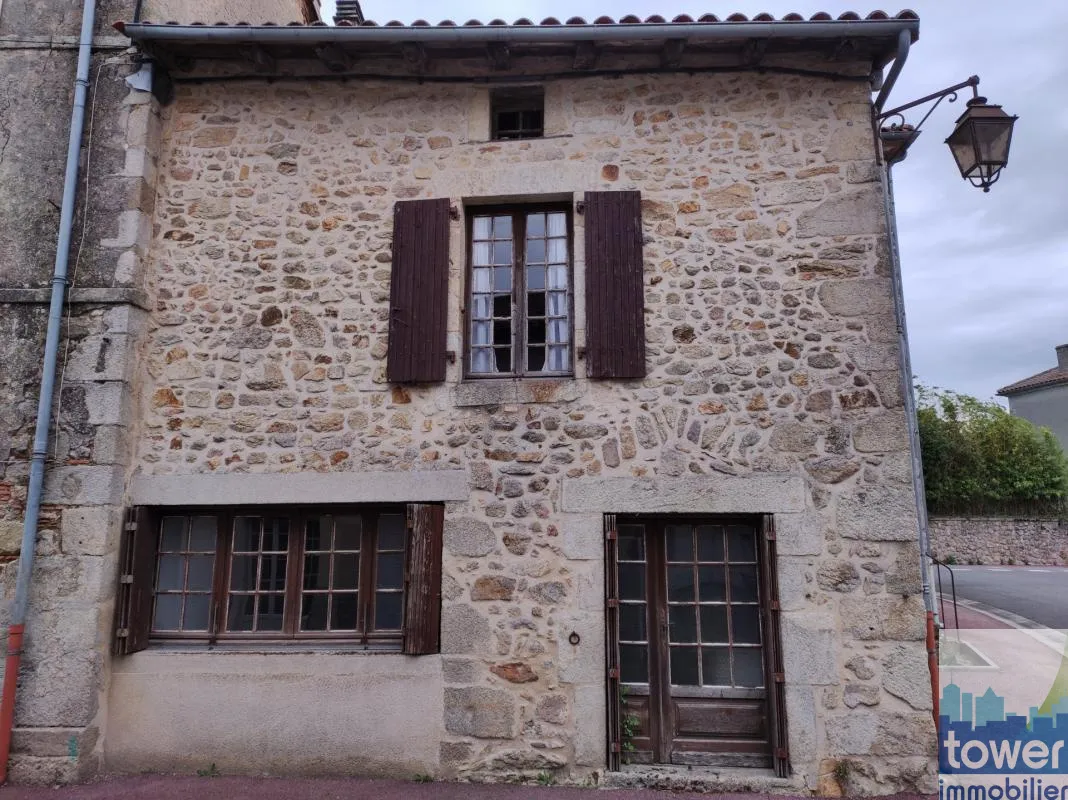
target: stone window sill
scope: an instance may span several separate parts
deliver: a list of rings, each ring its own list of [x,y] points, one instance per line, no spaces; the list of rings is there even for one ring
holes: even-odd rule
[[[470,407],[515,404],[568,402],[579,399],[583,393],[583,388],[579,381],[573,378],[551,378],[541,379],[525,378],[464,381],[455,386],[455,406],[460,407]]]

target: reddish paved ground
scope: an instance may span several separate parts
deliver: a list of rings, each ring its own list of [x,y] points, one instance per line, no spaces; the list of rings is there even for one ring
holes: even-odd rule
[[[706,798],[711,796],[637,790],[611,790],[606,792],[595,790],[517,786],[492,786],[452,783],[419,784],[399,781],[344,779],[325,780],[173,777],[141,776],[61,789],[18,787],[4,787],[0,792],[3,800],[130,800],[619,800],[668,800],[672,798]],[[760,800],[767,796],[750,794],[716,796],[722,800]],[[894,800],[928,800],[920,795],[896,795]]]
[[[954,614],[954,604],[947,598],[945,602],[942,621],[945,628],[958,628],[959,619],[959,629],[1009,629],[1011,626],[982,612],[958,604]]]

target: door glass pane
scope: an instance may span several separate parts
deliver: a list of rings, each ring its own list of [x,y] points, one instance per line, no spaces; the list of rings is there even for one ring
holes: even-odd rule
[[[230,589],[237,591],[254,591],[256,582],[258,557],[254,556],[233,556],[231,566]]]
[[[381,514],[378,520],[378,549],[383,550],[403,550],[406,520],[403,514]]]
[[[212,516],[198,516],[192,518],[190,534],[190,550],[198,552],[214,552],[216,548],[217,526],[217,518]]]
[[[688,562],[693,560],[693,539],[691,525],[683,526],[667,526],[666,531],[667,560],[673,562]]]
[[[358,595],[354,593],[339,593],[332,596],[331,625],[331,630],[354,630],[357,626]]]
[[[669,641],[673,643],[677,642],[682,643],[697,642],[697,636],[696,607],[687,605],[682,606],[672,605],[669,609]]]
[[[392,593],[376,592],[375,609],[375,630],[382,630],[401,629],[402,594],[397,592]]]
[[[644,645],[622,644],[620,648],[621,669],[620,674],[622,683],[648,683],[647,647]]]
[[[287,555],[282,554],[264,555],[262,561],[259,588],[264,591],[284,591]]]
[[[644,543],[645,545],[644,529],[640,526],[620,526],[618,530],[618,538],[619,560],[624,561],[642,561],[645,557]]]
[[[360,554],[335,554],[333,562],[333,575],[332,588],[336,590],[355,590],[358,585]]]
[[[329,516],[319,517],[312,516],[307,519],[305,530],[305,547],[306,551],[315,551],[329,548],[329,540],[332,520]]]
[[[755,533],[754,529],[746,526],[729,526],[727,531],[728,545],[728,556],[731,562],[756,562],[756,555]]]
[[[764,685],[762,650],[758,648],[733,648],[734,666],[734,685],[746,687],[758,687]]]
[[[726,647],[702,647],[703,669],[703,686],[732,686],[730,667],[730,650]]]
[[[257,517],[239,517],[234,520],[234,531],[233,548],[234,552],[257,552],[260,548],[260,535],[261,519]]]
[[[155,597],[155,609],[152,629],[163,631],[179,631],[182,602],[182,596],[177,594],[162,594]]]
[[[180,551],[185,549],[186,542],[185,531],[186,517],[165,517],[162,521],[160,551]]]
[[[719,602],[726,600],[725,571],[723,566],[703,566],[698,566],[700,601],[705,602]]]
[[[260,604],[256,630],[274,632],[281,631],[283,626],[283,617],[284,597],[279,594],[260,595],[259,600]]]
[[[700,609],[701,631],[701,640],[705,643],[728,643],[727,606],[723,605],[702,605]]]
[[[759,607],[755,605],[731,605],[733,644],[759,644],[761,640],[760,633],[760,622]]]
[[[645,600],[645,565],[641,563],[621,563],[619,567],[619,591],[621,599]]]
[[[668,600],[676,602],[691,602],[695,601],[694,592],[694,571],[692,566],[669,566],[667,570],[668,576]]]
[[[288,518],[264,519],[264,528],[263,551],[285,552],[288,548],[288,544],[289,522]]]
[[[317,589],[322,590],[329,588],[329,556],[325,554],[311,553],[305,555],[305,559],[303,579],[303,588],[307,590]]]
[[[697,526],[698,560],[702,562],[722,562],[724,558],[723,528],[719,526],[704,526]]]
[[[645,603],[625,603],[620,605],[620,623],[619,638],[624,641],[646,641],[646,621],[647,609]]]
[[[732,602],[756,602],[758,598],[757,585],[757,574],[755,566],[736,566],[732,564],[730,568],[730,589]]]
[[[698,647],[670,647],[670,681],[672,685],[683,686],[694,686],[700,684],[698,669]]]
[[[256,595],[231,595],[229,599],[229,606],[227,622],[227,629],[231,631],[244,632],[253,630]]]
[[[301,630],[308,631],[325,631],[327,627],[327,612],[329,601],[329,594],[307,594],[303,594],[301,625]]]
[[[194,594],[186,596],[183,624],[183,631],[207,631],[209,623],[211,598],[210,594]]]

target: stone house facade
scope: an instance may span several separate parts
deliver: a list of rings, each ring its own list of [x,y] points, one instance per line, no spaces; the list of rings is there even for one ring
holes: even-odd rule
[[[1007,397],[1011,413],[1023,417],[1038,426],[1049,428],[1064,450],[1068,451],[1068,343],[1056,347],[1057,366],[999,389],[998,396]]]
[[[155,95],[134,89],[125,99],[124,165],[141,183],[101,228],[122,305],[91,308],[69,332],[68,394],[56,441],[65,458],[50,469],[30,632],[34,639],[16,721],[22,774],[71,779],[95,771],[194,770],[214,761],[223,772],[353,773],[475,779],[647,780],[645,765],[698,766],[707,786],[798,792],[931,790],[934,741],[915,518],[887,246],[886,183],[872,126],[872,82],[918,22],[909,13],[893,19],[578,22],[454,27],[270,29],[128,24],[123,30],[171,81]],[[77,760],[56,749],[58,740],[80,742]]]

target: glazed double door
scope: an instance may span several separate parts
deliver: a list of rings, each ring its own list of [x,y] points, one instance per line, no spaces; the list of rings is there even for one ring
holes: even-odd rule
[[[608,581],[608,613],[611,725],[618,733],[613,746],[623,762],[786,768],[779,690],[782,676],[778,653],[778,622],[772,561],[774,534],[760,519],[617,518],[609,518],[606,532],[611,574]]]

